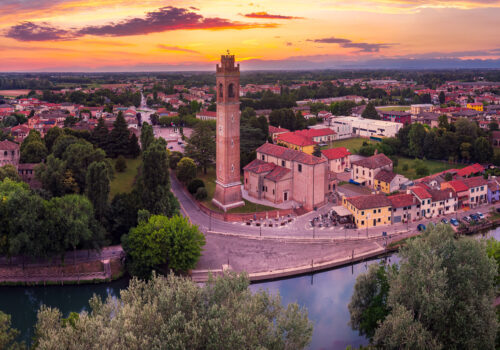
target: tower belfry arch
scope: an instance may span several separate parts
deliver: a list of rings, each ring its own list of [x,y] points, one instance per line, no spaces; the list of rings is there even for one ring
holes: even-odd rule
[[[239,91],[240,69],[239,64],[235,66],[235,58],[227,49],[227,55],[221,55],[221,63],[216,65],[217,109],[216,150],[216,187],[213,202],[216,206],[226,211],[232,208],[244,205],[241,192],[240,169],[240,112]]]

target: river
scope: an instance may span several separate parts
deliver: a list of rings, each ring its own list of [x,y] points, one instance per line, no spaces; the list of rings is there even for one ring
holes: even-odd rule
[[[349,313],[347,308],[357,276],[366,271],[369,265],[381,259],[369,261],[309,275],[299,276],[285,279],[252,284],[250,288],[253,292],[263,288],[273,294],[279,293],[284,304],[295,302],[308,309],[308,314],[314,325],[313,338],[309,349],[344,349],[349,345],[356,347],[368,344],[367,339],[361,336],[348,326]],[[41,305],[45,305],[59,308],[65,317],[71,312],[80,312],[89,308],[88,301],[94,293],[104,298],[108,295],[119,296],[120,290],[126,288],[128,284],[127,278],[105,284],[35,287],[0,287],[0,310],[12,316],[12,326],[20,330],[22,339],[29,342],[33,335],[33,327],[36,322],[36,313]],[[500,227],[487,234],[500,241]],[[397,257],[391,256],[392,261]]]

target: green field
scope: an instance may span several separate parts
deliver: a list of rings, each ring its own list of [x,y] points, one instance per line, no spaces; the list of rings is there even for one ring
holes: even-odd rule
[[[382,111],[406,111],[410,110],[410,106],[393,106],[391,107],[378,107],[377,110]]]
[[[402,175],[410,179],[415,179],[421,177],[417,175],[415,170],[417,162],[413,159],[408,158],[404,157],[398,157],[398,166],[394,168],[394,172]],[[458,164],[443,162],[435,160],[421,160],[429,170],[429,174],[433,174],[449,169],[460,169],[466,166],[462,164]],[[408,167],[408,170],[403,170],[405,163]]]
[[[372,141],[368,139],[359,137],[357,138],[352,138],[341,140],[331,142],[328,146],[325,146],[321,148],[323,149],[327,149],[339,147],[343,147],[347,148],[352,154],[358,153],[356,152],[362,147],[363,143],[364,142],[371,143],[375,143],[378,141]]]
[[[112,199],[116,194],[121,193],[127,193],[131,192],[137,175],[139,166],[140,166],[142,161],[141,157],[138,157],[134,159],[126,159],[127,163],[127,167],[125,171],[121,173],[115,171],[114,178],[111,182],[110,187],[110,199]],[[116,159],[111,159],[111,163],[114,167]]]
[[[204,181],[208,196],[202,203],[209,208],[215,211],[223,212],[211,202],[215,192],[215,168],[209,168],[206,175],[205,175],[201,169],[198,173],[198,177]],[[229,210],[228,213],[247,213],[276,210],[276,208],[258,204],[251,203],[244,199],[245,206],[240,207]]]

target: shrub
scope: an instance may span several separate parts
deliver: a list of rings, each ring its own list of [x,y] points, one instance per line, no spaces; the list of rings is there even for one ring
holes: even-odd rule
[[[429,169],[424,165],[420,165],[416,167],[416,174],[419,176],[425,176],[429,175]]]
[[[409,167],[408,164],[404,164],[402,168],[403,171],[408,171]]]
[[[200,201],[206,199],[208,195],[205,187],[199,187],[197,190],[196,195],[195,193],[195,198]]]
[[[205,186],[204,182],[200,179],[194,179],[189,183],[187,188],[190,193],[193,194],[197,193],[197,190],[201,187],[205,187]]]
[[[127,167],[127,164],[125,159],[122,154],[117,159],[115,165],[115,170],[120,173],[125,171]]]

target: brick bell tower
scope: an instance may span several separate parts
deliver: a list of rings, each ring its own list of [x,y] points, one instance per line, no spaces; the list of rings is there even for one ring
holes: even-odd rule
[[[217,117],[216,144],[216,187],[213,202],[216,206],[226,211],[230,209],[244,205],[241,192],[240,169],[240,104],[239,99],[240,73],[239,64],[235,66],[235,59],[234,55],[230,55],[228,50],[228,55],[221,55],[221,65],[217,64],[216,69]]]

